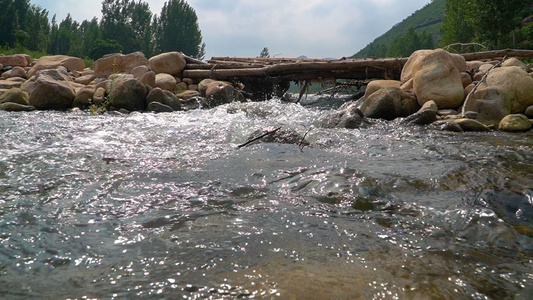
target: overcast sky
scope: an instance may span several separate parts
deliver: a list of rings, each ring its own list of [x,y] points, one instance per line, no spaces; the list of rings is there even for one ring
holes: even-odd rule
[[[189,5],[195,9],[206,47],[206,59],[215,56],[257,57],[264,47],[268,47],[271,56],[282,57],[296,57],[303,55],[313,58],[337,58],[353,55],[390,28],[430,2],[430,0],[255,0],[188,0]],[[69,12],[74,19],[80,22],[101,16],[101,0],[32,0],[30,2],[48,10],[50,18],[56,13],[58,22],[64,19]],[[163,3],[168,0],[143,0],[148,3],[154,14],[160,14]]]

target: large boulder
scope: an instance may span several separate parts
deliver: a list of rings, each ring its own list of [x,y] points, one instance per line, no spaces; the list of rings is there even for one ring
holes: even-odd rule
[[[160,74],[156,74],[155,81],[155,87],[158,87],[164,90],[170,91],[174,91],[177,85],[177,81],[176,80],[172,75],[164,73],[158,73]]]
[[[138,79],[132,78],[125,78],[119,82],[109,95],[109,100],[112,106],[118,109],[125,109],[129,111],[140,111],[144,110],[146,106],[146,102],[147,90],[144,84],[141,83]]]
[[[415,97],[397,87],[386,87],[377,91],[364,100],[361,109],[365,117],[374,118],[379,118],[388,120],[392,120],[398,117],[406,117],[418,111],[420,107]]]
[[[475,91],[470,100],[465,103],[464,110],[476,112],[478,113],[477,120],[485,124],[490,124],[497,127],[501,120],[507,115],[511,113],[511,109],[512,99],[510,93],[499,87],[482,87]]]
[[[153,88],[149,93],[145,101],[149,104],[153,102],[157,102],[165,105],[172,108],[172,109],[176,111],[181,109],[181,103],[179,99],[175,94],[171,92],[166,90],[162,90],[161,88]]]
[[[364,97],[366,98],[368,97],[375,92],[383,88],[391,86],[397,87],[401,87],[402,86],[402,82],[394,80],[374,80],[369,83],[366,88]]]
[[[38,59],[37,63],[27,72],[27,77],[29,78],[36,74],[38,71],[42,70],[55,69],[61,66],[67,69],[67,71],[83,71],[85,68],[85,64],[83,60],[79,58],[63,55],[56,55],[52,56],[44,56]]]
[[[242,93],[232,86],[224,82],[217,81],[210,84],[206,92],[206,97],[207,101],[203,104],[207,107],[212,107],[223,104],[227,103],[236,102],[243,102],[246,100]]]
[[[163,53],[153,57],[149,61],[149,65],[152,71],[153,71],[157,74],[162,73],[173,75],[180,75],[182,70],[186,67],[186,61],[184,57],[181,53],[177,52],[169,52],[167,53]]]
[[[135,52],[126,55],[119,53],[109,54],[95,61],[94,65],[94,69],[96,77],[107,77],[112,74],[117,73],[131,73],[133,69],[139,66],[143,65],[148,66],[148,61],[145,56],[142,52]]]
[[[67,72],[66,68],[62,67],[59,67],[56,69],[40,70],[33,76],[28,80],[21,84],[20,88],[24,91],[31,95],[34,89],[35,82],[41,77],[48,77],[54,80],[66,82],[71,86],[73,82],[72,79]]]
[[[23,105],[28,105],[29,96],[28,93],[27,93],[23,91],[19,88],[11,88],[4,93],[0,95],[0,104],[3,103],[15,103]]]
[[[532,127],[532,122],[528,118],[528,117],[522,114],[512,114],[508,115],[502,119],[498,127],[499,130],[509,132],[522,132],[529,131]]]
[[[431,100],[435,101],[440,109],[455,108],[459,107],[463,102],[465,97],[461,72],[465,72],[466,68],[466,64],[465,60],[462,56],[448,53],[440,48],[435,50],[420,50],[413,53],[402,70],[401,81],[406,83],[413,79],[413,89],[420,105]]]
[[[31,58],[29,61],[28,59],[29,55],[20,54],[16,54],[14,55],[0,56],[0,64],[4,66],[4,67],[9,66],[13,67],[17,66],[21,67],[25,67],[29,66]]]
[[[32,87],[29,100],[29,104],[40,110],[62,110],[71,108],[73,101],[76,96],[75,90],[71,84],[67,81],[57,80],[49,75],[42,75],[37,78]]]
[[[436,61],[440,61],[451,62],[454,67],[460,72],[464,72],[467,71],[467,65],[465,60],[463,56],[456,54],[452,54],[444,50],[440,49],[434,50],[419,50],[414,52],[409,58],[402,70],[401,77],[401,82],[404,83],[414,78],[417,72],[423,69],[432,64]]]
[[[510,66],[508,67],[504,67],[493,69],[486,78],[486,86],[493,87],[497,87],[509,94],[511,101],[510,113],[514,114],[519,113],[524,113],[527,107],[533,105],[533,78],[525,71],[521,68],[516,66]]]

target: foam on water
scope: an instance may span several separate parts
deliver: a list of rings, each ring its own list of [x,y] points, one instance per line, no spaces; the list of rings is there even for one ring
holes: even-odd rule
[[[330,111],[320,107],[318,98],[309,98],[304,106],[275,100],[259,103],[235,103],[211,109],[163,114],[135,113],[125,116],[93,116],[85,112],[62,112],[0,113],[0,296],[8,298],[115,298],[162,297],[216,298],[259,297],[334,299],[405,298],[525,298],[532,293],[533,217],[533,134],[477,133],[451,134],[420,127],[402,127],[399,122],[377,122],[368,129],[322,129],[316,122]],[[294,144],[256,144],[237,149],[253,131],[268,126],[284,127],[304,135],[311,145],[302,149]]]

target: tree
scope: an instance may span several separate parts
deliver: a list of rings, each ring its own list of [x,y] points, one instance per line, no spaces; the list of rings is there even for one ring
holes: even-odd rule
[[[259,56],[261,58],[270,58],[269,49],[266,47],[264,47]]]
[[[50,29],[50,25],[48,19],[48,11],[44,10],[37,6],[33,5],[30,8],[28,16],[26,25],[27,31],[31,33],[25,45],[23,45],[29,49],[46,52],[49,42]]]
[[[413,27],[410,27],[407,32],[403,35],[395,39],[386,53],[386,57],[406,57],[411,55],[414,51],[422,49],[433,49],[434,47],[433,39],[431,35],[425,31],[420,34],[416,33]]]
[[[188,5],[184,0],[170,0],[163,5],[160,17],[154,18],[154,22],[156,47],[156,52],[161,52],[180,51],[193,57],[200,58],[205,54],[205,44],[202,43],[202,36],[199,28],[198,19],[195,10]]]
[[[88,53],[88,55],[91,59],[96,60],[102,57],[107,54],[115,53],[119,53],[123,51],[121,46],[117,41],[113,40],[106,40],[98,39],[92,44],[91,48]]]
[[[30,6],[29,0],[0,0],[0,46],[14,47],[17,41],[16,38],[16,34],[18,31],[19,39],[23,34],[18,30],[29,32],[25,26]]]
[[[474,39],[474,31],[472,25],[472,15],[473,11],[469,3],[463,0],[446,0],[446,7],[445,16],[443,20],[443,25],[441,29],[442,34],[441,46],[444,47],[456,43],[468,43]]]
[[[152,38],[152,30],[151,26],[152,14],[147,3],[139,1],[138,2],[127,0],[102,0],[102,18],[100,24],[103,38],[107,40],[117,40],[122,47],[125,53],[129,53],[137,51],[142,51],[151,52]]]
[[[476,35],[476,39],[481,43],[493,49],[497,49],[504,48],[512,44],[509,38],[511,32],[521,24],[520,13],[525,6],[530,3],[530,0],[473,0],[476,13],[476,17],[471,19]]]
[[[95,17],[90,21],[85,20],[80,24],[79,30],[83,38],[83,49],[84,55],[89,56],[90,51],[97,41],[102,39],[102,34],[98,23],[98,19]]]

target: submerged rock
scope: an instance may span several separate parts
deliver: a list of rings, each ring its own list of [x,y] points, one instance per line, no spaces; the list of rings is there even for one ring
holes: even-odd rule
[[[333,112],[329,114],[318,122],[318,126],[325,128],[341,128],[354,129],[367,126],[370,123],[366,120],[362,112],[355,103],[353,103],[344,108],[342,108],[338,111]]]
[[[174,109],[171,107],[167,105],[157,102],[153,101],[155,102],[150,102],[147,107],[148,112],[149,111],[162,113],[165,112],[174,112]]]

